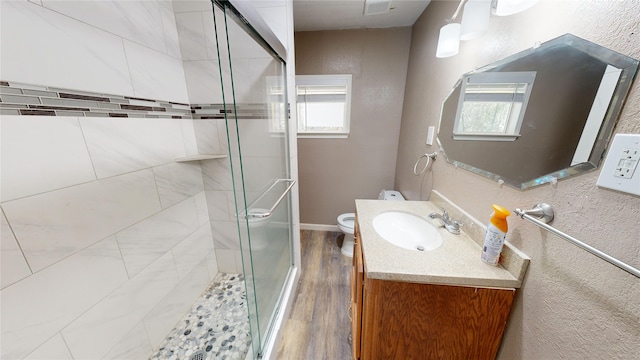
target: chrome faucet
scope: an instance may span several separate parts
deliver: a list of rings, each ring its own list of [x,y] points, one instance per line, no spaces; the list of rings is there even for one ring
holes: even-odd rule
[[[462,224],[456,220],[451,219],[448,214],[446,210],[442,208],[443,213],[441,215],[435,212],[428,215],[432,219],[436,219],[436,218],[440,219],[440,223],[444,226],[446,230],[453,234],[460,235],[460,227]]]

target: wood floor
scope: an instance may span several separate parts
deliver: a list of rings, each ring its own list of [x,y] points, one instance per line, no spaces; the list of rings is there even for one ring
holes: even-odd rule
[[[301,230],[301,243],[302,273],[291,314],[285,325],[284,334],[277,358],[281,360],[346,360],[351,358],[349,309],[350,295],[349,284],[350,280],[351,258],[341,255],[340,248],[343,237],[342,233]]]

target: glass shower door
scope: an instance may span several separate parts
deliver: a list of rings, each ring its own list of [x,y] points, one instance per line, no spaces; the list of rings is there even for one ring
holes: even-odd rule
[[[292,268],[292,235],[290,201],[289,193],[294,183],[290,178],[288,159],[286,93],[285,64],[226,2],[216,3],[214,17],[220,74],[223,87],[224,115],[226,121],[239,236],[246,287],[254,358],[261,353],[277,313],[284,286]]]

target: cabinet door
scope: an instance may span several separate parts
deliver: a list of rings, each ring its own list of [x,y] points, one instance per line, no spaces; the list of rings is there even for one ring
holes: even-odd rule
[[[362,291],[364,273],[364,269],[362,253],[360,245],[360,237],[356,235],[354,245],[354,250],[352,274],[351,278],[352,302],[351,306],[352,316],[352,356],[354,360],[360,359],[361,340],[362,312],[362,300],[363,296]]]
[[[515,293],[515,289],[492,289],[439,285],[415,284],[365,278],[364,301],[362,329],[362,360],[446,359],[459,360],[495,358],[500,343]]]

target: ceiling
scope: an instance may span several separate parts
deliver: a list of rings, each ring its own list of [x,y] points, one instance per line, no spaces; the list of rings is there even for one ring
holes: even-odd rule
[[[369,28],[378,28],[412,26],[430,2],[430,0],[392,0],[389,13],[367,16],[363,15],[365,0],[293,0],[294,24],[294,31],[301,31],[336,30],[346,29]]]

